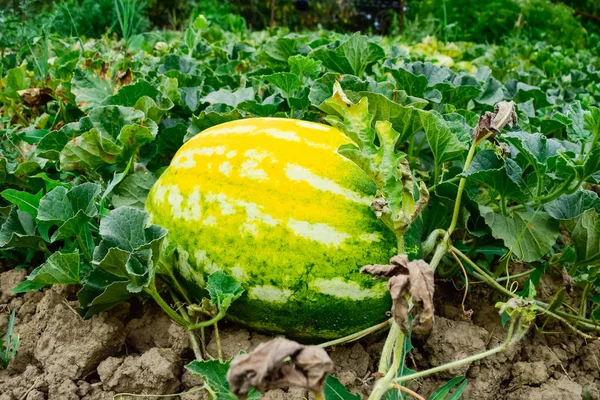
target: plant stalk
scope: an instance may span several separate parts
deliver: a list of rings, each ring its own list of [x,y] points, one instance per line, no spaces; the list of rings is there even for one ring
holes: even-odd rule
[[[385,394],[388,391],[392,388],[394,379],[397,373],[402,360],[402,357],[404,345],[404,335],[398,326],[397,333],[398,332],[395,338],[393,349],[393,359],[392,364],[384,377],[378,380],[368,400],[380,400]],[[393,326],[389,333],[395,330]],[[397,326],[397,325],[394,321],[393,325]]]

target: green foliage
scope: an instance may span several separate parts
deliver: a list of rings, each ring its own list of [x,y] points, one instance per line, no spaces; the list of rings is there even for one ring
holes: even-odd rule
[[[520,36],[533,41],[540,40],[559,45],[582,47],[586,44],[586,31],[576,18],[572,10],[561,4],[557,4],[544,0],[493,0],[483,3],[471,0],[446,1],[440,0],[427,0],[418,2],[412,2],[409,14],[409,19],[418,19],[422,21],[432,17],[441,23],[442,36],[452,41],[457,40],[497,43],[510,36]]]
[[[86,317],[110,308],[135,295],[153,297],[177,322],[190,328],[213,325],[242,293],[238,282],[218,271],[207,280],[207,299],[198,309],[208,317],[193,325],[161,298],[155,282],[162,279],[175,296],[190,302],[174,282],[171,262],[181,256],[173,249],[162,247],[167,231],[150,223],[143,209],[147,193],[185,140],[218,123],[252,117],[281,117],[328,123],[342,129],[354,142],[339,148],[339,153],[358,164],[377,184],[381,218],[405,243],[406,251],[417,257],[429,235],[454,224],[454,245],[469,255],[485,259],[485,272],[501,277],[512,259],[535,265],[525,286],[531,298],[542,274],[558,262],[572,276],[574,284],[589,292],[581,316],[571,320],[570,310],[558,302],[551,307],[579,328],[596,329],[600,311],[600,202],[596,193],[600,179],[600,58],[596,52],[527,41],[525,37],[585,40],[564,10],[542,17],[563,25],[561,35],[545,36],[531,28],[532,16],[523,9],[536,6],[538,0],[518,5],[523,13],[520,37],[509,39],[505,45],[445,44],[432,39],[406,45],[401,39],[346,35],[328,31],[289,34],[284,31],[253,32],[215,16],[195,16],[185,23],[185,32],[133,33],[139,18],[121,16],[129,51],[109,37],[86,42],[54,35],[57,30],[26,35],[23,46],[6,45],[0,71],[0,247],[4,256],[16,259],[31,272],[15,292],[25,292],[56,284],[79,284],[80,313]],[[514,101],[519,124],[501,130],[493,140],[473,143],[473,133],[480,117],[502,101]],[[219,364],[194,365],[214,393],[228,396],[223,381],[225,369]],[[513,2],[498,10],[494,2],[484,13],[506,16],[497,36],[512,35]],[[332,377],[326,384],[327,397],[353,399]],[[437,396],[459,396],[465,381],[455,380],[440,388]],[[476,12],[477,23],[464,34],[481,37],[477,29],[496,29]],[[456,263],[448,256],[439,260],[451,272]],[[459,15],[447,1],[449,17]]]

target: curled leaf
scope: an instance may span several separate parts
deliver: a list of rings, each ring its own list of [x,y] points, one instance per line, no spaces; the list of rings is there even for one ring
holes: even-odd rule
[[[413,307],[412,312],[414,317],[412,332],[418,336],[423,336],[430,332],[433,326],[434,316],[433,296],[434,292],[434,284],[433,271],[425,261],[421,260],[408,261],[407,255],[400,255],[390,258],[390,265],[367,265],[361,269],[361,273],[367,273],[373,275],[375,279],[381,278],[388,279],[388,289],[392,297],[393,303],[392,311],[394,319],[404,332],[408,335],[409,327],[409,311],[408,296],[412,297]]]
[[[245,398],[253,386],[262,393],[272,389],[298,386],[321,394],[326,377],[333,370],[333,364],[326,351],[316,346],[305,346],[283,338],[277,338],[260,345],[251,353],[238,355],[232,361],[227,376],[231,391],[240,398]]]
[[[478,143],[485,139],[487,139],[495,143],[495,136],[506,126],[512,127],[518,121],[514,102],[503,101],[496,104],[494,112],[487,112],[481,116],[473,134],[473,139],[475,143]]]

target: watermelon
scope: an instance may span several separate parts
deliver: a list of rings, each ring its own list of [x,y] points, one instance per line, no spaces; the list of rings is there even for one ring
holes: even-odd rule
[[[228,318],[256,330],[307,340],[336,338],[353,333],[385,320],[391,301],[384,282],[358,272],[365,264],[386,263],[396,252],[396,238],[375,216],[370,206],[377,188],[360,168],[337,152],[338,146],[351,142],[342,132],[330,126],[292,119],[270,118],[253,118],[224,123],[201,132],[183,145],[150,191],[146,205],[153,222],[167,228],[169,247],[177,249],[177,257],[169,261],[176,283],[189,297],[197,299],[203,297],[208,275],[219,270],[236,278],[246,291],[228,311]]]

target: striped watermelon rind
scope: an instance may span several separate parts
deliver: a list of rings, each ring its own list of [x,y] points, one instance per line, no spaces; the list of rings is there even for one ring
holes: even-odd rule
[[[227,317],[254,329],[305,339],[328,339],[350,334],[385,320],[391,303],[383,281],[373,281],[370,276],[359,274],[359,268],[366,264],[387,263],[396,250],[395,236],[375,217],[369,206],[377,189],[370,179],[353,163],[337,153],[338,147],[350,140],[337,129],[324,125],[291,119],[255,118],[224,123],[202,132],[184,144],[150,192],[146,205],[153,222],[167,228],[169,244],[178,250],[178,260],[173,266],[173,274],[190,297],[202,298],[207,275],[219,269],[239,280],[246,292],[232,305]]]

